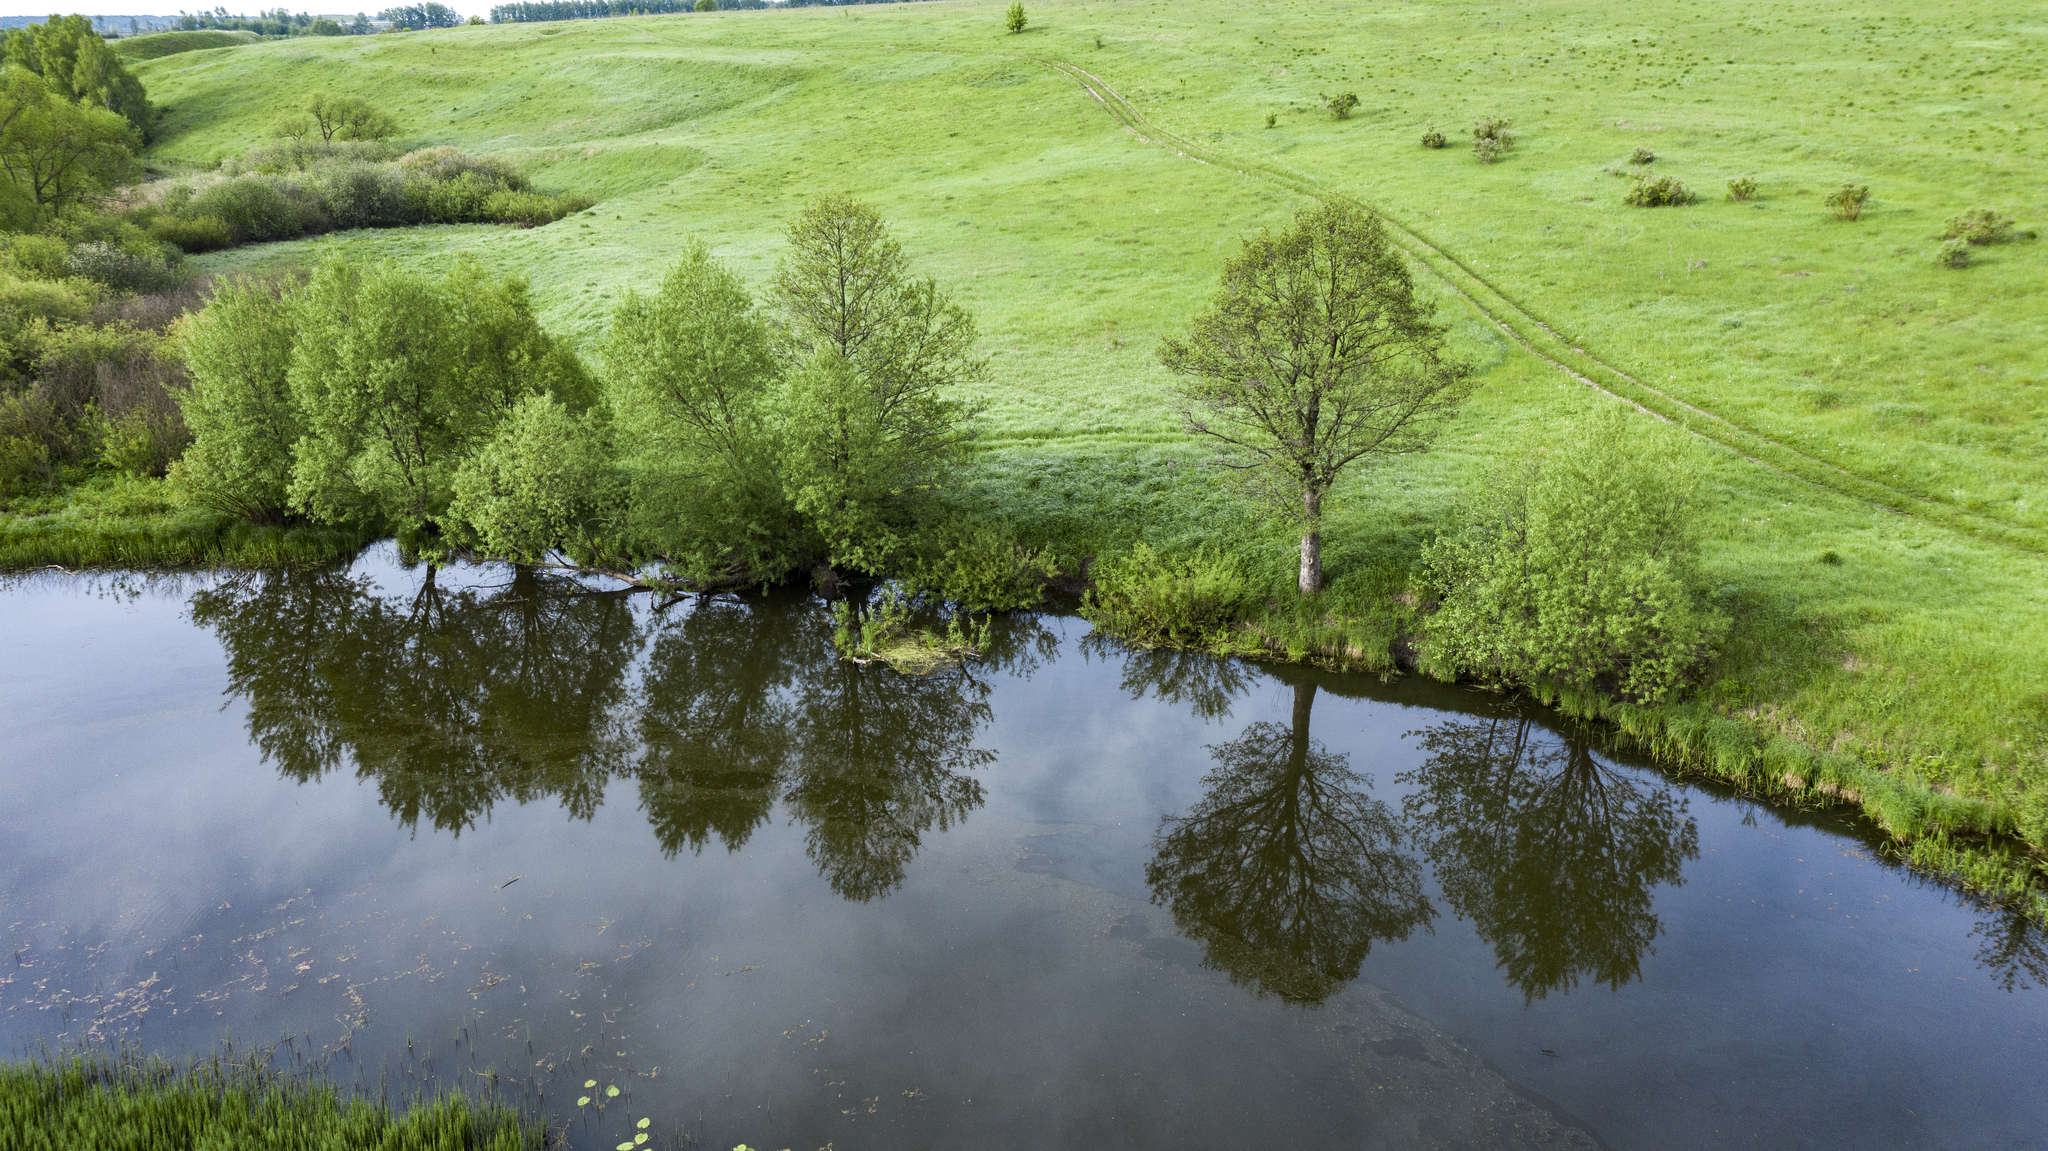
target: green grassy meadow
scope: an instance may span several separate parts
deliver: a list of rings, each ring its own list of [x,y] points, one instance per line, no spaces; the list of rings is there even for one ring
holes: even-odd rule
[[[1707,564],[1739,626],[1701,698],[1712,710],[1819,750],[1843,753],[1929,794],[1980,800],[1978,824],[2005,828],[2048,791],[2048,473],[2040,454],[2048,422],[2048,246],[2029,239],[1975,249],[1970,268],[1941,269],[1932,258],[1945,220],[1979,205],[2048,227],[2048,22],[2008,5],[1682,3],[1647,9],[1606,0],[1540,0],[1526,5],[1032,2],[1025,34],[1006,35],[998,0],[580,21],[274,42],[163,56],[136,69],[166,115],[152,153],[160,162],[210,162],[257,144],[277,112],[316,90],[365,96],[396,114],[410,139],[515,159],[543,190],[599,197],[591,211],[537,230],[474,226],[338,234],[203,256],[216,273],[309,261],[334,248],[439,269],[463,253],[530,279],[550,329],[588,340],[626,289],[649,289],[685,238],[699,235],[758,284],[772,271],[785,221],[812,194],[843,190],[890,217],[912,258],[976,312],[991,365],[983,449],[966,497],[1076,557],[1147,541],[1173,547],[1225,535],[1288,573],[1293,542],[1215,492],[1173,416],[1154,347],[1193,316],[1239,237],[1284,222],[1313,192],[1357,197],[1398,223],[1485,382],[1436,451],[1351,480],[1329,535],[1330,596],[1355,604],[1391,595],[1416,547],[1501,451],[1613,392],[1698,433],[1708,446]],[[1625,208],[1615,168],[1639,145],[1702,197],[1690,207]],[[1513,118],[1518,147],[1492,166],[1476,162],[1463,137],[1482,114]],[[1834,220],[1820,197],[1846,180],[1872,190],[1862,220]],[[1320,98],[1349,90],[1362,101],[1349,121],[1330,119]],[[1729,178],[1760,181],[1755,204],[1722,199]],[[1432,121],[1453,138],[1443,151],[1417,144]]]

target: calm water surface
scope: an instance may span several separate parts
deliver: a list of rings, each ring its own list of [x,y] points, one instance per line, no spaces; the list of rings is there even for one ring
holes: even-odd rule
[[[2040,1147],[2048,1130],[2048,941],[2024,922],[1959,901],[1882,862],[1867,834],[1836,816],[1777,812],[1661,775],[1487,693],[1116,648],[1070,617],[1009,621],[994,658],[965,672],[916,679],[834,660],[824,612],[801,599],[727,599],[671,607],[486,567],[425,575],[375,551],[348,571],[165,581],[47,576],[0,588],[0,1040],[8,1049],[97,1039],[203,1053],[224,1035],[327,1053],[336,1078],[405,1093],[426,1085],[487,1086],[546,1109],[578,1147],[609,1148],[650,1116],[655,1144],[779,1148]],[[621,1090],[602,1113],[575,1105],[588,1078]]]

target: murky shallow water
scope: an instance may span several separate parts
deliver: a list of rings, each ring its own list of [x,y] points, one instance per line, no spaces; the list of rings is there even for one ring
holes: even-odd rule
[[[1117,649],[1071,617],[1013,621],[991,663],[923,680],[834,661],[823,611],[797,600],[725,600],[653,614],[646,601],[475,570],[442,573],[434,588],[376,552],[348,572],[159,583],[54,576],[0,589],[0,995],[0,1044],[127,1039],[159,1051],[204,1052],[223,1035],[328,1051],[343,1082],[486,1085],[545,1105],[579,1147],[610,1147],[647,1116],[658,1146],[765,1147],[2034,1147],[2048,1130],[2048,944],[2035,929],[1951,898],[1886,864],[1847,820],[1766,810],[1615,758],[1486,693]],[[622,1089],[602,1114],[575,1105],[587,1078]]]

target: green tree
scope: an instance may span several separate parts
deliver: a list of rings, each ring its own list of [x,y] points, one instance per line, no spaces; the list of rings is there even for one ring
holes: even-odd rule
[[[801,212],[789,227],[790,252],[778,269],[772,291],[789,325],[785,353],[794,365],[786,423],[789,439],[785,486],[791,500],[817,527],[826,542],[829,562],[871,570],[901,541],[896,532],[917,496],[938,486],[970,447],[972,410],[952,393],[983,374],[986,364],[973,356],[974,321],[930,279],[911,276],[900,245],[873,209],[842,196],[825,196]]]
[[[251,279],[229,278],[219,282],[207,307],[189,320],[183,329],[182,350],[192,386],[179,397],[185,423],[195,438],[172,474],[174,485],[195,503],[254,521],[277,522],[286,516],[294,445],[305,432],[305,421],[286,383],[297,326],[292,300]]]
[[[439,284],[386,263],[365,266],[337,260],[322,266],[298,295],[299,333],[288,374],[291,392],[307,418],[308,432],[296,447],[290,497],[294,508],[325,522],[379,522],[425,546],[460,523],[448,515],[457,472],[486,444],[527,395],[549,394],[573,411],[588,404],[588,377],[537,327],[521,280],[493,283],[472,265],[463,265]]]
[[[449,519],[460,526],[465,543],[484,554],[531,565],[543,562],[550,551],[560,548],[576,558],[591,559],[602,545],[595,537],[612,508],[611,458],[601,429],[573,415],[565,405],[544,391],[523,395],[489,441],[455,472]]]
[[[51,16],[44,25],[30,24],[6,36],[5,62],[18,66],[43,78],[54,96],[65,101],[101,108],[125,118],[140,138],[146,138],[154,125],[155,113],[148,102],[143,86],[84,16]]]
[[[710,12],[719,10],[717,0],[696,0],[695,11],[702,12]]]
[[[351,96],[332,96],[322,93],[314,93],[303,107],[324,142],[331,142],[337,138],[342,140],[374,141],[387,139],[397,134],[398,127],[394,118],[360,98]]]
[[[1579,690],[1602,690],[1635,700],[1661,701],[1676,693],[1689,673],[1710,657],[1728,625],[1698,594],[1696,515],[1700,462],[1678,434],[1640,427],[1618,406],[1564,426],[1554,449],[1533,448],[1484,481],[1466,509],[1463,527],[1434,541],[1423,555],[1426,577],[1441,596],[1441,608],[1429,620],[1428,649],[1442,669],[1503,682],[1551,681]]]
[[[141,142],[136,130],[120,116],[96,106],[76,104],[56,96],[42,77],[24,69],[8,68],[0,89],[0,170],[47,215],[96,197],[137,173],[136,155]]]
[[[1189,429],[1214,441],[1222,464],[1240,474],[1254,491],[1301,520],[1299,587],[1305,595],[1320,591],[1323,581],[1320,534],[1326,496],[1349,464],[1369,464],[1424,449],[1471,388],[1470,369],[1447,354],[1445,327],[1432,322],[1430,305],[1417,297],[1409,271],[1376,214],[1352,203],[1328,201],[1303,209],[1288,232],[1255,236],[1223,268],[1221,288],[1186,340],[1168,338],[1157,353],[1162,363],[1180,376],[1184,418]]]
[[[1021,0],[1013,0],[1006,11],[1005,18],[1005,26],[1011,34],[1024,32],[1028,22]]]
[[[604,381],[623,456],[634,480],[629,519],[632,538],[694,580],[748,579],[778,574],[788,566],[793,535],[777,457],[776,409],[779,372],[770,333],[743,281],[700,242],[691,242],[651,297],[629,293],[614,313],[603,344]]]

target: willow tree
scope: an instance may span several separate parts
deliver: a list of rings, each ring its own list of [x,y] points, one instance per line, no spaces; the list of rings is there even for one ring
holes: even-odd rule
[[[1306,595],[1322,587],[1321,536],[1325,499],[1344,469],[1422,450],[1471,389],[1471,369],[1447,353],[1447,327],[1433,322],[1431,305],[1418,297],[1408,270],[1376,214],[1355,204],[1329,200],[1301,210],[1288,232],[1255,236],[1223,268],[1221,287],[1186,339],[1167,339],[1158,352],[1161,363],[1181,376],[1182,415],[1189,429],[1214,441],[1221,464],[1239,473],[1256,493],[1282,506],[1301,523],[1299,588]]]

